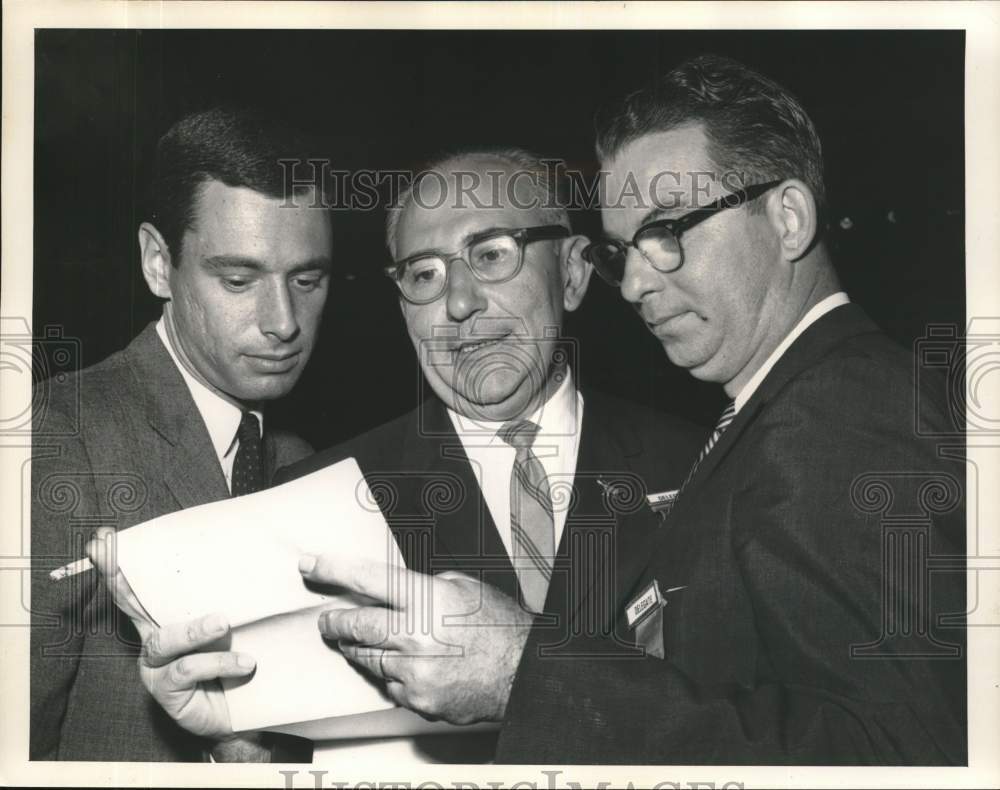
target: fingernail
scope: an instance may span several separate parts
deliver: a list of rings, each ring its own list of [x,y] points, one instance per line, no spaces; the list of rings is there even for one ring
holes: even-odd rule
[[[300,573],[305,574],[311,573],[316,566],[317,562],[317,558],[313,555],[306,554],[301,557],[298,565]]]
[[[205,631],[209,634],[220,634],[226,631],[227,624],[224,618],[219,614],[212,614],[204,622]]]
[[[251,656],[244,654],[237,654],[236,662],[239,667],[243,669],[252,669],[255,665],[255,661]]]
[[[327,611],[320,614],[318,621],[318,627],[321,632],[325,633],[329,631],[330,627],[330,622],[331,612]]]

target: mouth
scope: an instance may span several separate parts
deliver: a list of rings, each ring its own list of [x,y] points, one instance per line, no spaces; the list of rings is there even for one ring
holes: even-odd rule
[[[653,334],[660,336],[666,334],[670,334],[678,329],[682,321],[689,316],[695,315],[692,311],[684,311],[677,313],[652,319],[653,320],[644,319],[648,327]]]
[[[260,372],[269,373],[281,373],[286,372],[294,368],[298,361],[301,353],[299,350],[294,352],[275,354],[246,354],[245,356],[251,366]]]
[[[499,337],[464,342],[456,346],[453,350],[459,358],[470,355],[478,351],[496,346],[503,342],[508,335],[504,335]]]

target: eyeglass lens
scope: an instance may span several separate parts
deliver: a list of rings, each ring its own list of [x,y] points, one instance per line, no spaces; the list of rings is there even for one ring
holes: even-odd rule
[[[505,280],[513,275],[519,263],[520,249],[515,239],[509,236],[498,236],[476,242],[469,247],[467,261],[474,274],[483,281],[492,282]],[[447,262],[441,256],[432,256],[412,261],[406,267],[399,282],[405,295],[416,301],[431,301],[443,292],[447,279]]]

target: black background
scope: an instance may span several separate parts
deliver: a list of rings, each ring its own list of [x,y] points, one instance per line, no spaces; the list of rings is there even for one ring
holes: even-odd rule
[[[964,324],[964,31],[680,31],[227,31],[45,30],[36,32],[34,251],[34,332],[53,325],[80,341],[82,364],[91,365],[124,345],[160,312],[140,275],[136,229],[144,217],[142,197],[156,140],[179,116],[218,103],[261,104],[321,136],[335,168],[408,169],[449,148],[514,144],[592,172],[593,116],[597,108],[694,54],[710,51],[735,57],[780,81],[801,99],[824,140],[835,261],[846,289],[888,333],[909,347],[933,323]],[[338,268],[317,350],[297,389],[270,416],[322,447],[390,419],[416,403],[420,373],[399,312],[394,286],[379,273],[384,257],[381,210],[334,213],[335,258]],[[580,342],[579,376],[582,382],[710,425],[724,400],[719,386],[700,383],[669,365],[660,347],[617,295],[594,276],[586,301],[566,327]],[[577,230],[591,234],[599,231],[599,215],[590,210],[573,216]]]

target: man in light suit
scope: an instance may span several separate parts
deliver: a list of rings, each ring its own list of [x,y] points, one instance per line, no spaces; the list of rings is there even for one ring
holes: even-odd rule
[[[94,572],[52,582],[49,571],[81,555],[81,546],[97,526],[124,528],[168,512],[259,490],[277,469],[311,452],[306,442],[266,425],[263,407],[291,391],[311,355],[327,293],[331,248],[329,217],[306,191],[286,197],[279,159],[304,156],[294,136],[254,113],[215,109],[192,115],[176,123],[158,143],[152,217],[138,229],[143,274],[152,293],[165,300],[162,319],[144,329],[127,348],[61,382],[45,381],[36,400],[32,473],[32,625],[30,755],[34,760],[203,760],[211,752],[216,759],[268,759],[267,745],[232,740],[222,745],[179,728],[147,694],[139,677],[150,670],[145,656],[137,662],[140,638],[130,621],[114,611]]]
[[[704,434],[679,420],[592,392],[580,393],[575,382],[586,356],[569,353],[562,329],[564,312],[576,309],[584,298],[592,267],[580,256],[588,240],[573,233],[542,163],[520,150],[460,154],[435,163],[389,215],[386,238],[393,261],[386,271],[399,288],[401,310],[428,388],[416,410],[340,446],[311,457],[279,473],[279,481],[355,456],[403,551],[411,580],[432,573],[438,589],[458,593],[465,614],[492,600],[504,602],[503,627],[485,629],[473,622],[449,624],[437,616],[457,609],[436,607],[430,632],[407,630],[385,639],[387,610],[375,606],[353,610],[380,629],[379,638],[330,632],[351,657],[388,682],[388,693],[402,705],[458,723],[492,717],[468,710],[438,709],[438,700],[456,693],[461,676],[473,679],[463,692],[472,704],[486,697],[474,683],[494,673],[493,658],[478,647],[483,637],[515,667],[526,630],[518,626],[539,618],[552,651],[565,655],[572,622],[592,633],[602,633],[619,580],[631,575],[622,563],[636,558],[635,547],[661,523],[645,497],[678,486]],[[420,760],[463,762],[493,758],[495,734],[457,741],[428,737],[406,756]],[[171,659],[207,640],[196,625],[163,639],[177,648],[162,658]],[[218,663],[205,671],[241,674],[231,655],[217,656]],[[351,744],[351,755],[378,756],[380,744]],[[414,697],[409,689],[421,679],[434,679],[436,690]],[[460,655],[438,656],[441,643],[461,645]],[[332,556],[306,572],[320,578]],[[529,432],[532,441],[519,446],[517,432]],[[415,610],[432,603],[422,599],[406,602]],[[168,689],[150,688],[161,699]],[[219,735],[229,723],[218,718]]]
[[[676,498],[664,529],[651,535],[620,607],[619,631],[648,652],[638,663],[614,649],[604,662],[547,661],[534,646],[543,635],[534,631],[513,684],[497,759],[508,762],[634,763],[963,765],[967,759],[964,635],[964,466],[914,429],[923,424],[933,433],[954,433],[942,392],[915,382],[913,356],[890,342],[840,288],[822,232],[825,200],[820,142],[802,106],[779,85],[732,60],[705,55],[681,65],[653,85],[627,97],[598,135],[598,152],[608,177],[603,219],[608,238],[589,247],[588,258],[634,307],[674,363],[701,380],[718,382],[732,400]]]

